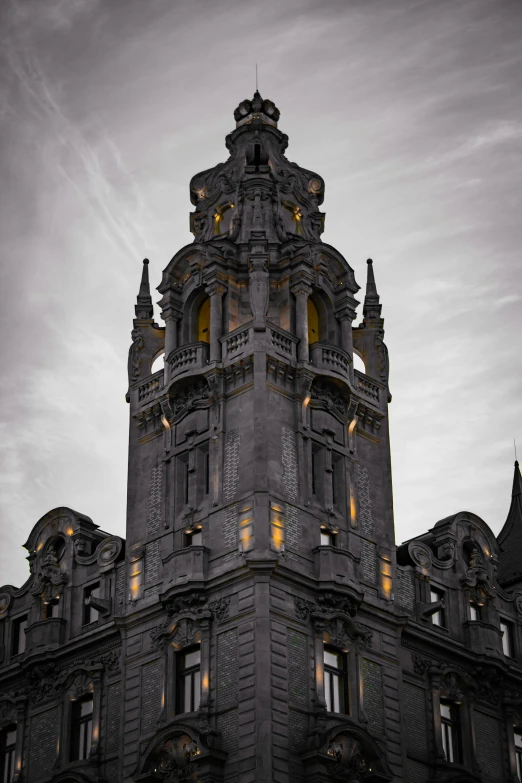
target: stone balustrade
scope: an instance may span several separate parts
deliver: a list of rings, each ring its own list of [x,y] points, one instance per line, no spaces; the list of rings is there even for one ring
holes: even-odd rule
[[[355,383],[361,393],[366,397],[378,404],[380,400],[380,388],[377,384],[373,382],[367,377],[356,370],[354,374],[355,376]]]
[[[199,370],[203,369],[208,364],[209,358],[209,347],[208,343],[202,342],[196,342],[179,348],[172,352],[167,361],[169,366],[170,374],[170,379],[187,371]]]
[[[325,370],[340,374],[345,377],[349,377],[349,370],[351,361],[349,355],[344,351],[334,346],[317,343],[313,343],[310,347],[310,363],[319,370]]]

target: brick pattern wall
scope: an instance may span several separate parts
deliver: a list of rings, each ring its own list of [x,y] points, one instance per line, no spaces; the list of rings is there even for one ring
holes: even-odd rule
[[[220,707],[237,699],[238,690],[237,633],[236,629],[232,629],[218,635],[217,640],[217,672],[218,702]]]
[[[286,783],[288,779],[288,759],[289,741],[288,718],[289,713],[288,706],[287,657],[287,628],[282,622],[272,621],[270,625],[270,673],[272,708],[272,729],[273,733],[272,756],[272,778],[275,783]]]
[[[118,783],[120,780],[120,763],[118,760],[114,760],[105,765],[105,779],[111,783]]]
[[[309,727],[309,721],[307,715],[296,710],[290,709],[288,719],[288,725],[290,752],[294,754],[299,754],[304,751]]]
[[[374,525],[372,511],[371,489],[370,480],[368,469],[358,464],[358,517],[359,525],[365,535],[372,537],[374,532]]]
[[[121,687],[120,682],[109,685],[107,692],[107,714],[105,728],[105,752],[107,755],[115,753],[119,750],[120,742],[120,715],[121,693]]]
[[[417,755],[422,758],[428,755],[428,731],[426,709],[426,694],[425,689],[404,681],[403,686],[404,728],[404,734],[406,741],[407,750]]]
[[[362,543],[361,558],[361,577],[362,579],[371,583],[375,583],[377,574],[376,545],[363,539]]]
[[[238,749],[238,718],[237,709],[233,709],[217,717],[217,729],[220,734],[220,748],[224,751],[230,754],[236,753]]]
[[[408,777],[408,783],[428,783],[429,777],[429,768],[425,765],[411,759],[408,759],[407,763]]]
[[[383,696],[382,667],[373,661],[363,658],[362,663],[363,693],[363,699],[364,711],[368,719],[369,727],[381,735],[384,733],[384,713]]]
[[[39,781],[50,775],[56,759],[57,751],[58,723],[58,708],[53,708],[32,717],[30,728],[30,744],[28,770],[28,781]]]
[[[135,666],[126,670],[125,685],[123,692],[125,716],[123,741],[124,743],[124,771],[127,776],[130,776],[138,760],[139,726],[140,728],[140,667]],[[128,650],[132,646],[129,641]]]
[[[158,539],[145,545],[145,582],[148,583],[157,581],[159,577],[160,565],[160,543]]]
[[[296,437],[294,431],[283,425],[281,440],[283,475],[283,481],[287,497],[291,500],[295,501],[298,496],[298,480],[297,457]]]
[[[397,569],[397,602],[399,607],[408,611],[409,613],[413,611],[415,604],[415,590],[412,573],[399,567]]]
[[[125,564],[123,563],[117,566],[116,577],[115,595],[116,599],[116,605],[115,609],[116,613],[118,613],[123,610],[125,599]]]
[[[290,700],[297,704],[304,706],[308,704],[309,675],[308,668],[307,638],[304,634],[289,628],[288,635],[288,691]]]
[[[226,436],[224,454],[224,476],[223,493],[224,501],[227,503],[233,500],[235,496],[239,479],[239,448],[240,442],[239,429],[235,428],[228,431]]]
[[[142,666],[142,673],[141,706],[141,726],[142,732],[152,731],[155,727],[160,714],[161,706],[162,677],[161,662],[162,660],[158,659]]]
[[[151,474],[149,494],[148,509],[147,531],[149,536],[157,534],[160,529],[161,513],[162,491],[162,474],[163,470],[162,466],[157,466],[152,469]]]
[[[222,521],[222,533],[224,545],[227,550],[232,549],[237,549],[238,545],[238,516],[237,505],[235,504],[225,509]]]
[[[285,523],[286,545],[290,548],[295,550],[299,549],[300,534],[299,513],[297,508],[288,504],[285,504]]]
[[[500,725],[498,719],[492,716],[476,711],[474,715],[475,732],[476,736],[477,759],[478,763],[481,768],[483,780],[489,783],[502,783],[508,778],[503,773],[503,764]]]

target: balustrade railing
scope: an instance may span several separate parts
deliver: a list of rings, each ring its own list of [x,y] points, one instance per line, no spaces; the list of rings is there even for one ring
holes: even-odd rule
[[[209,347],[208,343],[202,342],[199,342],[177,348],[167,359],[170,371],[170,377],[185,371],[201,369],[208,363],[209,355]]]
[[[319,369],[327,370],[349,376],[350,359],[349,355],[342,350],[335,347],[318,343],[313,343],[310,347],[310,362]]]
[[[372,400],[378,403],[379,401],[379,393],[380,389],[379,386],[371,381],[366,377],[361,376],[358,371],[355,371],[355,377],[360,391],[366,396]]]
[[[138,401],[142,402],[147,400],[156,394],[163,386],[163,369],[149,379],[138,388]]]

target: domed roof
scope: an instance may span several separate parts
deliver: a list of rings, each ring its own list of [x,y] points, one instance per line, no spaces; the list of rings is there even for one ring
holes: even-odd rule
[[[268,99],[263,99],[258,90],[256,90],[252,100],[245,100],[241,102],[234,112],[234,117],[236,121],[236,127],[245,124],[253,119],[259,119],[263,122],[277,127],[277,122],[280,116],[280,112],[273,102]]]

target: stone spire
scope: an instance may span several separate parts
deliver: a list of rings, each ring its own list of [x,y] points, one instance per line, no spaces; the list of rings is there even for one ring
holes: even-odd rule
[[[364,298],[363,314],[365,319],[377,319],[381,317],[382,306],[380,304],[380,299],[377,291],[373,267],[373,263],[372,259],[367,259],[367,281],[365,299]]]
[[[143,320],[153,320],[153,306],[150,291],[148,268],[149,263],[149,259],[144,259],[140,288],[137,298],[137,303],[135,306],[135,311],[136,319]]]
[[[511,505],[503,528],[498,537],[501,553],[499,560],[498,580],[500,584],[505,585],[511,584],[522,580],[522,479],[518,461],[515,461]]]

